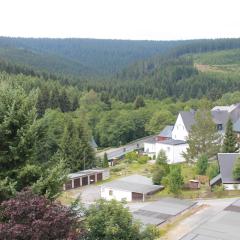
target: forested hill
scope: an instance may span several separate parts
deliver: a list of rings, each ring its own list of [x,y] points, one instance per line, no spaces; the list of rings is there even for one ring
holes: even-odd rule
[[[121,40],[108,40],[86,39],[50,39],[44,38],[40,39],[28,38],[16,38],[0,37],[0,59],[13,64],[28,66],[36,70],[44,71],[48,71],[52,73],[63,75],[81,76],[104,75],[114,74],[120,71],[129,65],[137,61],[146,59],[157,54],[161,54],[184,43],[184,41],[143,41]]]

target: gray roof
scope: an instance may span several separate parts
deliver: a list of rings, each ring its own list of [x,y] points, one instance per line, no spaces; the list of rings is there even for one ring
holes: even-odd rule
[[[91,175],[97,173],[101,173],[105,171],[104,169],[92,169],[88,170],[85,170],[69,174],[68,177],[70,179],[78,178],[81,177]]]
[[[230,116],[228,112],[229,111],[224,111],[214,110],[216,111],[211,111],[212,118],[214,122],[214,123],[219,124],[223,124],[223,126],[225,126]]]
[[[133,212],[133,214],[134,218],[139,220],[144,224],[153,224],[158,225],[181,213],[186,210],[192,206],[197,203],[191,201],[172,198],[163,198],[155,202],[153,202]]]
[[[218,155],[218,159],[220,170],[222,181],[222,183],[240,183],[240,180],[234,180],[232,176],[232,175],[234,164],[238,157],[240,157],[240,154],[238,153],[219,153]]]
[[[163,186],[159,185],[154,185],[152,182],[152,180],[146,177],[139,175],[130,175],[132,176],[125,177],[118,180],[117,180],[103,184],[102,187],[104,187],[116,189],[133,192],[146,194],[150,193],[163,189]]]
[[[195,124],[195,111],[181,111],[179,114],[181,115],[183,122],[185,126],[188,131],[192,128],[190,127]]]
[[[168,125],[160,132],[159,136],[171,138],[172,136],[172,131],[174,126],[172,125]]]
[[[240,119],[239,119],[233,124],[233,128],[234,132],[240,132]]]
[[[197,227],[181,239],[182,240],[236,240],[240,240],[239,236],[240,232],[239,228],[240,210],[239,204],[240,204],[239,200],[238,200],[231,205],[209,219],[199,226]]]
[[[186,144],[186,141],[181,140],[169,139],[167,140],[166,140],[159,142],[160,144],[173,145],[177,145]]]
[[[219,182],[220,180],[221,182],[221,174],[218,174],[218,175],[214,177],[214,178],[210,180],[210,186],[212,186]]]
[[[212,118],[215,124],[222,124],[223,126],[224,129],[226,125],[229,118],[233,118],[230,113],[228,111],[224,110],[211,110],[211,112]],[[180,114],[182,118],[183,122],[185,126],[188,131],[191,129],[192,125],[193,125],[196,123],[195,119],[195,115],[196,111],[191,111],[185,112],[187,111],[181,111]],[[233,120],[235,119],[231,119]]]

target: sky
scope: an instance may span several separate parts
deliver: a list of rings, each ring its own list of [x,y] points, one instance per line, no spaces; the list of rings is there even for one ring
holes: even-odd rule
[[[240,4],[240,0],[0,0],[0,36],[24,37],[75,38],[121,39],[148,40],[177,40],[190,39],[219,38],[240,37],[240,13],[239,15]]]

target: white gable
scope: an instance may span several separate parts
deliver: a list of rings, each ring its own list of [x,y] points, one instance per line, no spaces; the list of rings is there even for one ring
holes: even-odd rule
[[[183,120],[180,113],[179,115],[178,113],[178,116],[173,129],[172,134],[172,139],[177,140],[181,140],[186,141],[188,137],[188,132],[184,124]]]

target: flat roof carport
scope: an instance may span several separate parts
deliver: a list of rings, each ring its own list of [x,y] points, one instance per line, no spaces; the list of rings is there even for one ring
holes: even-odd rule
[[[149,204],[133,212],[133,215],[135,219],[139,220],[144,224],[152,224],[159,225],[188,209],[197,203],[195,202],[190,201],[186,200],[182,200],[173,198],[164,198],[162,199],[157,201]]]
[[[239,226],[240,214],[240,200],[238,200],[235,202],[201,225],[188,234],[184,236],[181,240],[235,240],[239,240],[240,238],[240,230]]]

